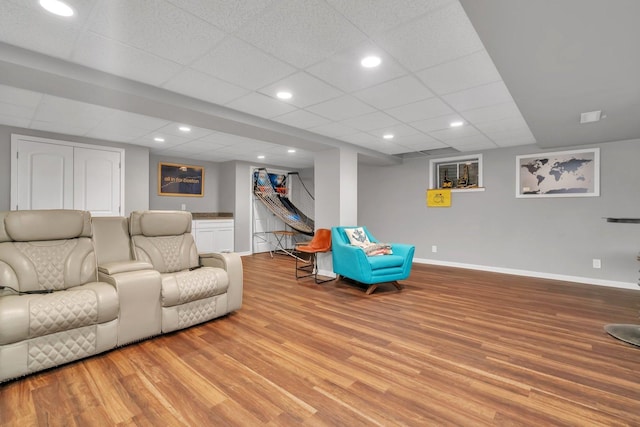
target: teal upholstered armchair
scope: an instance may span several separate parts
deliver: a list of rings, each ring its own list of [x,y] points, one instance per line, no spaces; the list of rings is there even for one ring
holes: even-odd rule
[[[415,247],[411,245],[394,243],[390,244],[393,253],[388,255],[367,256],[363,248],[351,245],[346,230],[358,228],[359,227],[332,227],[332,249],[333,271],[338,275],[369,285],[366,294],[372,293],[380,283],[391,282],[399,289],[398,280],[406,279],[410,273]],[[362,227],[369,241],[373,243],[379,243],[369,232],[366,227]]]

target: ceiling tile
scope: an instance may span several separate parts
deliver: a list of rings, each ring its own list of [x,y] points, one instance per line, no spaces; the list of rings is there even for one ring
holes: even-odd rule
[[[433,94],[420,82],[412,76],[406,76],[380,84],[376,86],[357,92],[353,95],[368,104],[381,109],[391,108],[421,100],[433,97]]]
[[[427,69],[415,74],[434,92],[441,95],[502,80],[491,59],[485,50],[483,50],[443,64],[441,64]]]
[[[386,126],[369,131],[369,133],[381,139],[382,139],[384,134],[393,134],[394,138],[388,141],[391,142],[398,142],[399,139],[409,136],[418,134],[422,133],[416,129],[410,126],[403,124],[394,124],[396,125]]]
[[[337,89],[304,72],[298,72],[268,86],[260,90],[261,93],[274,98],[279,91],[290,91],[294,96],[286,102],[302,108],[328,100],[342,95],[343,93]]]
[[[108,108],[48,95],[44,95],[32,119],[43,122],[55,122],[59,124],[67,124],[73,127],[89,129],[96,126],[106,118],[112,117],[116,111]]]
[[[296,107],[279,100],[267,96],[259,93],[253,92],[236,100],[227,104],[228,107],[250,114],[266,118],[271,118],[295,110]]]
[[[502,147],[522,145],[535,144],[536,142],[535,138],[528,128],[518,128],[520,129],[515,129],[497,132],[488,133],[487,135],[497,146]]]
[[[524,130],[528,131],[528,127],[526,123],[522,117],[517,117],[517,116],[489,122],[485,122],[474,125],[481,131],[488,134],[494,132],[503,132],[517,130]]]
[[[29,128],[31,120],[26,118],[15,117],[11,115],[6,115],[0,110],[0,123],[6,126],[12,126],[25,128]]]
[[[11,104],[3,102],[0,102],[0,115],[6,118],[12,118],[15,122],[18,119],[25,121],[26,119],[27,125],[32,118],[34,112],[34,108],[20,105]]]
[[[458,139],[463,138],[471,137],[472,136],[481,135],[478,130],[470,126],[462,126],[460,127],[450,128],[430,132],[429,135],[441,141],[447,141],[447,142]]]
[[[354,144],[367,147],[368,146],[373,145],[379,142],[379,138],[368,133],[360,132],[340,138],[342,140]]]
[[[428,119],[453,113],[453,110],[439,98],[431,98],[429,99],[420,101],[389,109],[385,111],[388,114],[403,122],[413,122]]]
[[[394,139],[395,143],[405,146],[409,146],[431,144],[435,144],[439,147],[445,145],[430,136],[423,133],[416,133],[409,135],[403,135]]]
[[[206,52],[224,37],[224,33],[210,24],[195,16],[165,1],[141,2],[126,0],[111,0],[100,2],[98,11],[92,15],[91,29],[106,37],[114,39],[137,48],[174,61],[183,65],[187,65]]]
[[[195,98],[216,104],[225,104],[248,93],[250,91],[212,76],[190,68],[185,68],[164,84],[163,87],[174,92],[180,93]]]
[[[322,117],[304,110],[296,110],[274,118],[272,120],[282,123],[298,128],[305,129],[330,123],[330,121]]]
[[[327,58],[345,48],[364,41],[365,35],[325,2],[320,0],[290,0],[278,2],[262,14],[253,19],[250,26],[246,26],[238,30],[235,34],[246,41],[299,68],[303,68]]]
[[[376,112],[342,121],[341,123],[347,126],[363,131],[368,131],[382,128],[380,127],[393,126],[399,124],[399,122],[387,115],[381,112]]]
[[[418,71],[483,49],[483,45],[459,2],[457,1],[425,15],[420,18],[381,35],[375,36],[374,40],[401,63],[412,71]]]
[[[405,71],[399,66],[397,62],[372,42],[369,41],[332,56],[321,62],[307,68],[307,72],[347,92],[351,92],[369,87],[404,75]],[[359,64],[363,57],[374,55],[381,57],[382,62],[380,66],[372,68],[364,68]]]
[[[80,38],[72,56],[72,60],[95,69],[152,85],[159,85],[168,79],[180,70],[182,66],[174,62],[93,33],[88,33]]]
[[[465,119],[471,123],[476,124],[509,118],[514,117],[522,117],[514,101],[507,102],[465,111],[461,114]]]
[[[454,109],[461,112],[478,108],[512,101],[512,98],[508,90],[502,81],[493,83],[442,96]]]
[[[232,32],[236,30],[275,1],[276,0],[218,0],[214,1],[208,0],[167,0],[171,3],[200,18],[205,20],[226,32]]]
[[[351,134],[358,133],[358,130],[353,128],[337,122],[333,122],[325,125],[321,125],[308,129],[309,131],[330,137],[337,138]]]
[[[352,96],[346,95],[306,108],[311,111],[329,119],[337,121],[343,120],[374,112],[375,109]]]
[[[227,37],[217,47],[194,63],[192,67],[197,70],[247,89],[256,90],[295,72],[294,68],[266,53],[234,37]]]
[[[194,127],[187,123],[170,123],[165,126],[155,130],[156,132],[171,136],[176,136],[182,138],[186,138],[192,140],[200,139],[214,133],[212,130],[198,127]],[[179,129],[182,126],[190,127],[190,131],[186,132]]]
[[[4,42],[55,57],[69,59],[74,43],[81,32],[84,19],[89,13],[92,7],[91,3],[84,1],[74,2],[73,6],[80,12],[74,20],[61,19],[47,12],[39,6],[36,1],[14,0],[5,0],[0,2],[0,39]]]
[[[38,130],[63,134],[82,136],[86,135],[91,136],[88,132],[90,132],[88,128],[83,126],[75,126],[71,124],[67,123],[57,122],[32,120],[29,125],[29,128]],[[105,139],[116,141],[120,139],[104,138]]]
[[[434,10],[451,3],[456,0],[420,0],[422,1],[411,0],[377,1],[365,0],[327,0],[331,5],[367,34],[373,34],[385,31],[412,20],[421,15]]]
[[[454,121],[458,121],[462,118],[456,114],[452,114],[414,122],[410,123],[410,125],[424,132],[429,132],[446,129],[450,129],[450,123]]]
[[[39,93],[27,90],[4,85],[0,85],[0,100],[5,103],[21,106],[34,108],[41,102],[43,95]]]

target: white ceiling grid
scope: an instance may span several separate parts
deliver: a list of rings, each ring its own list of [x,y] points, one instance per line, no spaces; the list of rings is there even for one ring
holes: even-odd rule
[[[78,14],[71,20],[51,16],[37,5],[37,0],[7,0],[0,3],[0,41],[272,121],[285,132],[292,127],[390,155],[450,147],[466,151],[534,143],[535,140],[458,0],[239,0],[167,0],[145,1],[117,0],[68,0]],[[255,162],[258,154],[266,155],[265,162],[298,167],[313,166],[313,152],[298,149],[296,153],[287,153],[288,146],[194,127],[188,135],[176,130],[179,123],[64,98],[0,85],[0,124],[106,139],[150,147],[152,152],[181,157],[215,161],[244,160]],[[383,63],[376,69],[363,69],[358,62],[367,54],[380,55]],[[294,94],[291,100],[276,99],[275,93],[286,88]],[[465,120],[465,126],[450,129],[451,120]],[[392,141],[381,138],[384,133],[394,133]],[[155,136],[164,136],[165,143],[154,142]],[[319,143],[316,150],[329,148]]]

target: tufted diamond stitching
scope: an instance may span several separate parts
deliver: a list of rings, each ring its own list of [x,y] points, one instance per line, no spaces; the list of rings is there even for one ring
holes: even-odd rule
[[[188,327],[214,318],[216,313],[217,298],[211,299],[197,301],[178,307],[178,320],[180,329]]]
[[[185,236],[181,235],[179,236],[163,236],[150,238],[151,243],[159,250],[166,266],[167,272],[175,272],[183,269],[180,260],[180,247]]]
[[[28,352],[28,369],[32,372],[52,367],[94,354],[96,350],[97,337],[96,330],[97,327],[94,325],[86,327],[63,332],[34,339],[29,343]]]
[[[199,269],[192,271],[184,272],[176,274],[176,279],[179,291],[179,304],[207,298],[217,294],[218,282],[218,276],[207,269]]]
[[[68,291],[58,292],[44,296],[33,298],[29,305],[30,313],[30,337],[36,337],[85,326],[97,323],[98,317],[98,303],[96,295],[93,291],[87,290],[80,290],[76,291]]]
[[[15,247],[32,262],[37,274],[39,286],[43,289],[53,289],[57,290],[65,288],[64,272],[65,262],[70,252],[77,246],[78,242],[76,239],[61,241],[61,244],[50,246],[38,246],[28,242],[14,242]]]

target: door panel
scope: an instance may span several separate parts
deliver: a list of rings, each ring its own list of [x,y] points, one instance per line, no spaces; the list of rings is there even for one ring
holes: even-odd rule
[[[75,147],[74,152],[74,209],[87,210],[97,216],[115,216],[120,215],[120,153],[116,152]]]
[[[17,209],[23,210],[40,209],[73,209],[73,148],[59,145],[27,141],[22,140],[19,145],[17,164],[18,169],[17,174],[18,180],[17,195],[18,193]]]

